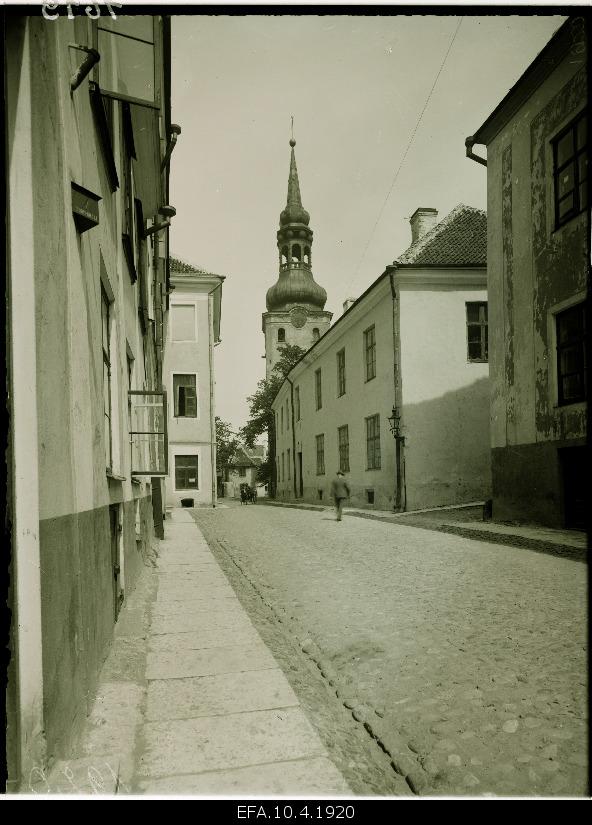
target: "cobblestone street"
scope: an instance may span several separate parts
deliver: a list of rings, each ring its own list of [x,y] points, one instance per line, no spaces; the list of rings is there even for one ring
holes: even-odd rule
[[[329,511],[309,511],[258,506],[238,506],[229,501],[215,510],[191,511],[236,591],[325,740],[328,750],[356,793],[360,793],[348,774],[363,748],[391,758],[372,761],[377,771],[392,771],[395,788],[405,776],[410,793],[446,795],[582,795],[587,793],[587,749],[586,566],[581,562],[422,529],[348,517],[338,524]],[[329,728],[337,710],[324,708],[328,702],[347,708],[359,730],[345,746]],[[324,683],[322,691],[295,677],[297,665],[290,665],[296,641],[300,652],[316,665]],[[261,605],[275,617],[275,633],[261,630]],[[384,793],[384,780],[378,780],[371,793]]]

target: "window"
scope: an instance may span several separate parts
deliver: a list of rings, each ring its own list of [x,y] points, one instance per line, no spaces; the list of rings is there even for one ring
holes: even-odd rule
[[[320,434],[315,436],[316,442],[316,463],[317,467],[316,471],[317,475],[321,475],[325,473],[324,452],[324,434]]]
[[[366,491],[366,495],[367,503],[371,505],[375,504],[374,495],[374,490],[372,489],[367,489]]]
[[[175,489],[180,490],[199,489],[198,476],[198,455],[175,455]]]
[[[366,424],[367,460],[367,470],[380,469],[381,465],[380,440],[380,423],[378,414],[365,418]]]
[[[283,434],[284,416],[284,411],[283,404],[280,410],[280,432],[282,432]]]
[[[338,396],[339,397],[345,394],[346,390],[345,358],[345,349],[341,349],[337,354],[337,374]]]
[[[186,417],[197,418],[196,382],[196,378],[195,374],[173,374],[174,417]]]
[[[285,329],[281,328],[279,328],[277,332],[277,340],[280,344],[281,343],[285,342]]]
[[[286,403],[286,429],[288,430],[290,429],[290,425],[289,404],[289,400],[287,400]]]
[[[317,369],[315,372],[315,392],[316,408],[317,410],[321,409],[322,405],[322,390],[321,369]]]
[[[282,451],[281,458],[281,480],[283,483],[285,476],[285,455]]]
[[[349,443],[348,426],[346,425],[338,428],[338,439],[339,461],[339,469],[344,472],[349,472]]]
[[[110,303],[108,298],[102,285],[101,287],[102,342],[103,370],[104,425],[106,460],[106,467],[110,470],[112,466],[112,439],[111,416],[111,373],[110,350]]]
[[[238,473],[239,477],[246,477],[246,468],[244,467],[239,467],[239,469]]]
[[[365,380],[366,382],[376,377],[376,351],[375,328],[373,325],[363,333],[364,337],[365,369]]]
[[[587,394],[586,379],[586,347],[585,306],[583,302],[556,315],[557,365],[558,389],[558,405],[565,405],[577,402],[585,399]]]
[[[319,328],[313,328],[312,333],[313,341],[316,342],[320,337],[320,333]]]
[[[196,341],[195,305],[191,304],[186,305],[172,304],[171,309],[172,337],[172,342],[179,342]]]
[[[466,302],[466,309],[467,337],[467,358],[469,362],[488,362],[488,307],[486,302]]]
[[[586,114],[582,113],[564,130],[553,141],[554,183],[555,225],[558,228],[583,211],[587,209],[587,119]]]
[[[298,385],[295,389],[295,399],[294,403],[295,407],[295,417],[296,421],[300,421],[300,391]]]
[[[291,471],[290,466],[291,468],[290,461],[290,449],[288,449],[287,452],[287,479],[290,480],[291,478]]]

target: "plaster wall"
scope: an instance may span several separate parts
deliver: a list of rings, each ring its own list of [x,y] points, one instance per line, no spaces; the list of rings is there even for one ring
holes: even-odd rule
[[[405,442],[404,450],[405,460],[406,508],[410,510],[427,507],[481,500],[490,496],[491,484],[489,434],[489,388],[488,363],[468,362],[467,347],[466,302],[487,301],[484,272],[474,271],[475,286],[462,288],[456,285],[400,287],[398,293],[402,401],[401,424]]]
[[[286,403],[291,411],[290,386],[286,381],[272,406],[278,414],[283,403],[284,409],[284,427],[277,426],[276,460],[290,451],[291,460],[290,481],[285,470],[284,478],[277,483],[277,498],[294,498],[294,453],[302,452],[303,474],[303,501],[314,502],[329,500],[331,483],[339,466],[338,441],[338,427],[348,425],[350,471],[346,476],[351,489],[351,506],[367,506],[367,490],[374,490],[374,506],[378,509],[390,509],[393,504],[395,477],[394,440],[389,430],[387,418],[391,412],[394,398],[393,377],[392,305],[388,280],[383,279],[361,304],[351,309],[347,319],[343,319],[341,327],[333,328],[304,358],[290,375],[295,387],[300,387],[301,420],[295,423],[293,440],[292,426],[286,428]],[[365,417],[380,414],[381,468],[376,470],[366,470],[366,432]],[[364,348],[364,331],[374,323],[376,332],[376,377],[365,383]],[[346,393],[338,398],[337,367],[337,352],[345,347],[346,371]],[[324,434],[325,474],[316,475],[316,434]],[[322,377],[322,409],[315,410],[315,371],[320,368]],[[299,498],[299,476],[296,477],[296,492]]]
[[[552,139],[585,107],[587,98],[585,55],[568,54],[488,145],[488,278],[490,301],[490,358],[492,389],[491,432],[493,455],[494,518],[532,520],[554,526],[562,526],[563,492],[558,449],[582,444],[586,434],[586,402],[558,405],[555,313],[584,300],[586,294],[588,259],[588,216],[584,212],[559,228],[555,229]]]
[[[300,346],[303,350],[308,350],[314,343],[313,330],[317,328],[321,337],[329,328],[332,316],[330,312],[306,310],[306,319],[304,325],[299,328],[293,322],[293,316],[289,311],[283,312],[268,312],[263,315],[263,329],[265,337],[266,371],[266,377],[269,377],[281,354],[281,344],[278,340],[278,332],[280,328],[285,331],[285,344]]]
[[[110,641],[115,620],[111,592],[113,578],[108,513],[109,503],[121,502],[126,510],[135,507],[134,499],[149,500],[150,484],[144,481],[132,484],[128,435],[126,341],[135,346],[136,361],[146,373],[141,380],[153,381],[138,328],[137,311],[129,311],[130,298],[138,291],[131,283],[121,248],[121,192],[111,193],[89,98],[88,79],[71,95],[70,77],[80,62],[80,52],[68,47],[73,42],[90,44],[90,21],[81,17],[72,22],[63,17],[49,24],[41,16],[28,18],[30,82],[18,92],[30,101],[31,121],[32,205],[19,219],[28,228],[35,286],[29,298],[34,304],[36,335],[30,339],[35,355],[38,454],[35,460],[38,472],[44,719],[49,757],[65,753],[77,734]],[[104,431],[101,326],[101,282],[111,298],[112,419],[114,454],[111,478],[107,476]],[[71,186],[73,181],[100,195],[98,226],[80,235],[72,215]],[[132,589],[142,560],[135,539],[121,555],[126,594]],[[151,514],[143,522],[142,541],[147,545],[152,528]],[[118,118],[115,112],[115,157],[119,158]],[[16,472],[29,473],[22,462]]]
[[[168,399],[169,463],[169,474],[166,481],[166,503],[167,507],[180,506],[181,498],[193,497],[197,505],[211,505],[216,502],[212,482],[215,477],[215,470],[212,466],[212,420],[215,413],[210,396],[211,376],[210,354],[213,332],[208,306],[210,299],[206,291],[212,288],[212,284],[204,286],[184,286],[176,279],[176,288],[170,306],[181,305],[191,305],[195,307],[196,326],[195,341],[173,341],[173,319],[168,326],[163,366],[163,373]],[[173,379],[175,373],[196,375],[197,407],[197,418],[175,417]],[[175,455],[199,455],[198,466],[199,489],[177,490],[175,486]]]

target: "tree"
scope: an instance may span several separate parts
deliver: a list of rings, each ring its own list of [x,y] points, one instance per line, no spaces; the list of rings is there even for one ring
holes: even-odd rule
[[[222,478],[226,480],[228,471],[232,464],[237,449],[240,443],[238,436],[231,430],[231,425],[217,416],[215,418],[216,444],[216,459],[217,469],[222,472]]]
[[[274,488],[275,472],[275,445],[274,416],[272,408],[272,404],[279,389],[289,371],[307,351],[297,345],[284,344],[279,348],[281,354],[269,377],[258,382],[256,392],[248,398],[250,418],[239,433],[246,446],[252,448],[258,438],[267,432],[269,445],[267,461],[261,465],[258,476],[262,483],[270,483]]]

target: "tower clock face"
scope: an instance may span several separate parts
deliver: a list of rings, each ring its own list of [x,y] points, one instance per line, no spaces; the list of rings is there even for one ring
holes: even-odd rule
[[[307,316],[306,312],[303,309],[297,308],[291,312],[291,322],[294,327],[298,329],[302,328],[306,324]]]

